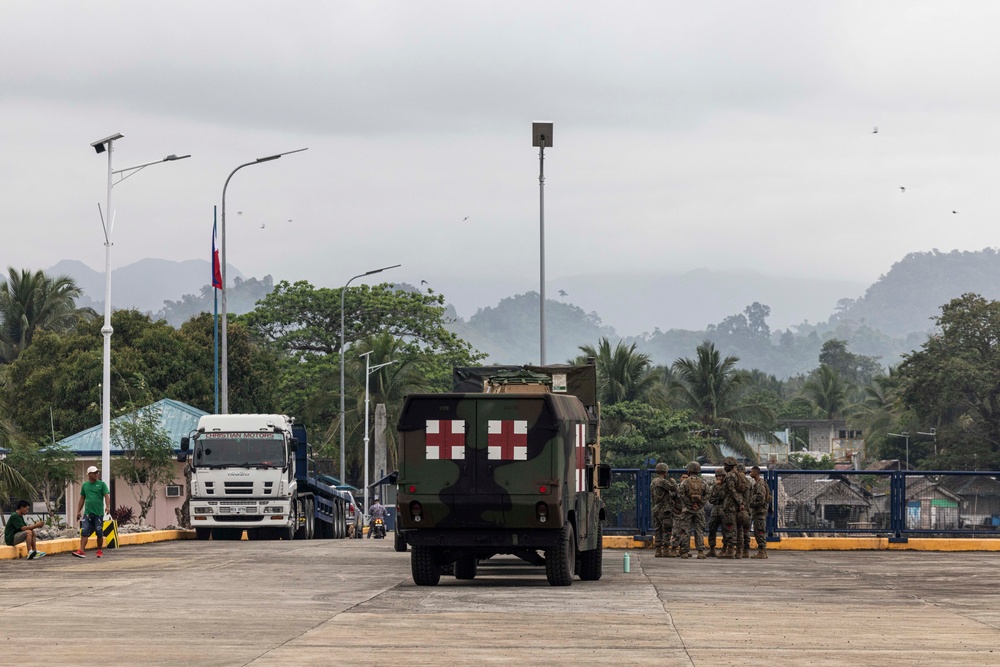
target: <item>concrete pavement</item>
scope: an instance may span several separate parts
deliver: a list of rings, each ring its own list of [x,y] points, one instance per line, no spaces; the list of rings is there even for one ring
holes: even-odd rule
[[[406,665],[527,664],[790,665],[930,665],[968,663],[1000,666],[1000,575],[994,554],[913,552],[774,552],[767,561],[653,559],[651,552],[633,552],[631,574],[622,573],[622,551],[606,551],[604,576],[599,582],[575,582],[571,588],[550,588],[542,570],[499,557],[484,564],[474,582],[445,577],[438,587],[415,587],[409,578],[409,555],[393,552],[391,542],[366,539],[300,542],[168,542],[123,548],[101,560],[57,555],[37,561],[0,560],[0,647],[3,664],[50,665],[108,662],[127,665]]]

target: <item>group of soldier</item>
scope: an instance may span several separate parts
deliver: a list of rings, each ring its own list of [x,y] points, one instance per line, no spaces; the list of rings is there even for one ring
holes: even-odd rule
[[[767,559],[766,519],[771,502],[771,493],[759,467],[753,466],[748,474],[734,457],[725,457],[722,468],[715,470],[715,484],[709,485],[702,479],[700,463],[691,461],[680,481],[668,477],[669,467],[663,462],[656,464],[656,475],[650,486],[656,557],[670,557],[691,558],[691,537],[693,537],[698,559],[710,557]],[[712,507],[708,524],[708,554],[705,553],[706,505]],[[752,525],[758,553],[750,557],[750,539]],[[721,551],[716,551],[716,538],[721,527],[723,542]]]

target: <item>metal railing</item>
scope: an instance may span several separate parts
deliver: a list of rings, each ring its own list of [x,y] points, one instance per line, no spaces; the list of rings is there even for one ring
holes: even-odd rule
[[[771,490],[772,499],[767,528],[768,541],[780,541],[782,536],[817,536],[858,535],[887,536],[891,542],[905,542],[909,536],[934,537],[968,536],[1000,538],[1000,471],[955,471],[765,470],[763,474]],[[650,469],[613,469],[611,487],[603,492],[608,519],[605,528],[607,534],[650,535],[652,527],[649,488],[654,472]],[[669,475],[677,479],[684,470],[671,470]],[[712,474],[703,470],[706,479]]]

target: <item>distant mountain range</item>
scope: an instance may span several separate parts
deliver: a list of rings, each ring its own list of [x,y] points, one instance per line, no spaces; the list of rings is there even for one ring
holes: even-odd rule
[[[153,258],[147,258],[135,263],[112,270],[111,282],[112,308],[134,308],[144,312],[156,313],[162,309],[166,300],[176,301],[186,294],[200,294],[201,289],[211,283],[211,263],[206,260],[173,261]],[[103,308],[105,285],[105,271],[96,271],[78,260],[63,260],[45,271],[48,276],[65,275],[72,277],[85,294],[77,303],[82,307],[91,307],[101,312]],[[227,279],[231,281],[244,275],[231,265],[227,265]]]
[[[578,354],[579,344],[596,345],[601,336],[634,340],[653,354],[655,363],[670,363],[673,356],[705,338],[716,338],[715,325],[757,301],[771,308],[768,324],[775,335],[780,327],[797,337],[812,337],[801,358],[793,363],[778,363],[782,354],[777,337],[758,355],[742,349],[745,362],[782,376],[797,372],[814,357],[811,351],[823,337],[835,336],[850,340],[858,331],[854,352],[881,356],[888,363],[894,363],[902,353],[921,345],[942,305],[968,291],[993,299],[1000,299],[1000,253],[993,248],[975,252],[929,252],[908,254],[867,289],[860,283],[765,276],[749,271],[715,271],[706,269],[680,274],[590,274],[554,280],[547,297],[548,363],[562,362]],[[450,296],[446,293],[456,332],[496,363],[537,362],[538,337],[538,294],[532,292],[499,298],[496,304],[483,303],[467,320],[457,316]],[[165,302],[183,301],[186,294],[199,297],[210,282],[210,263],[205,260],[174,261],[147,259],[113,270],[112,295],[114,308],[134,308],[156,314],[164,311]],[[85,292],[79,304],[101,310],[105,276],[78,261],[65,260],[46,270],[48,275],[71,275]],[[251,279],[244,309],[251,308],[258,291],[270,288],[269,276],[262,281]],[[459,300],[468,306],[476,296],[474,281],[459,287]],[[492,283],[477,293],[494,294],[503,287]],[[246,280],[236,268],[229,266],[229,278]],[[198,298],[185,301],[197,310]]]

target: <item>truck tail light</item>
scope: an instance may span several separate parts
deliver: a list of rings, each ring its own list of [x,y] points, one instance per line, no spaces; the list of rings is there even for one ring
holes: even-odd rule
[[[548,507],[545,502],[539,501],[541,502],[536,503],[536,514],[537,518],[540,523],[546,523],[548,516]]]
[[[414,522],[420,522],[422,519],[422,504],[418,501],[412,501],[410,504],[410,512]]]

